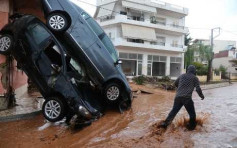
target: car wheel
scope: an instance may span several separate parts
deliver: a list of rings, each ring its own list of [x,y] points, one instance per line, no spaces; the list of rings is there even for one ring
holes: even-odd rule
[[[59,13],[54,13],[50,15],[47,18],[47,25],[50,29],[51,30],[56,32],[60,32],[65,31],[68,27],[69,23],[68,25],[68,21],[67,19],[63,14]]]
[[[12,35],[6,34],[4,34],[0,36],[0,54],[8,55],[10,52],[13,46],[13,39]]]
[[[105,93],[104,91],[105,95],[106,101],[113,102],[115,102],[119,100],[121,94],[121,90],[118,84],[114,83],[111,83],[107,85],[105,89]]]
[[[65,116],[65,106],[61,100],[57,98],[49,98],[51,99],[47,99],[44,101],[42,109],[44,117],[49,121],[52,122],[56,122],[62,120]]]

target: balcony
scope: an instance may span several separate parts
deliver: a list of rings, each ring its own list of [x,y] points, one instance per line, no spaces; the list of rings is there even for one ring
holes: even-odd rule
[[[171,47],[183,48],[183,45],[174,44],[170,44]]]
[[[115,15],[117,16],[113,16],[109,17],[112,19],[106,19],[100,18],[99,24],[103,27],[104,26],[106,26],[116,24],[122,23],[126,24],[130,24],[140,26],[152,28],[163,30],[170,31],[168,32],[173,32],[177,33],[181,35],[183,34],[187,34],[188,32],[188,28],[183,26],[173,25],[166,24],[165,22],[153,21],[149,20],[151,19],[147,19],[139,18],[134,20],[126,15]],[[102,20],[104,21],[101,21]]]
[[[137,0],[127,0],[125,1],[133,3],[135,4],[147,6],[156,8],[163,12],[164,11],[178,15],[180,17],[182,17],[188,15],[188,9],[180,6],[175,5],[158,0],[145,0],[141,1]],[[97,5],[100,6],[110,3],[112,3],[117,1],[119,0],[97,0]]]
[[[166,46],[166,43],[164,42],[150,42],[151,45],[155,45]]]
[[[145,42],[147,41],[141,42],[131,42],[126,39],[122,38],[116,38],[113,42],[113,43],[115,46],[116,47],[125,47],[134,48],[135,50],[139,49],[144,50],[144,49],[151,50],[168,51],[179,52],[184,52],[184,49],[180,47],[182,46],[177,47],[169,46],[171,45],[166,43],[160,42]]]

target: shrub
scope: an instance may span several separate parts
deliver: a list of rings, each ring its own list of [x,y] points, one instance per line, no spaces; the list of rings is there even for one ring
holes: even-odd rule
[[[137,85],[143,85],[146,79],[145,76],[141,75],[141,76],[134,77],[133,80]]]
[[[204,65],[201,63],[197,62],[193,62],[193,64],[196,68],[197,72],[197,75],[202,76],[203,75],[207,75],[208,73],[208,67]]]
[[[170,82],[171,80],[172,79],[168,76],[163,76],[160,80],[160,82]]]

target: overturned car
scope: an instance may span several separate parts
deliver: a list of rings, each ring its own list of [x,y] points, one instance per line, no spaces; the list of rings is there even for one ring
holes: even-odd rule
[[[5,26],[0,32],[0,54],[4,54],[6,55],[11,54],[16,59],[19,68],[23,70],[31,80],[35,83],[45,100],[42,109],[44,117],[51,122],[56,122],[66,117],[69,121],[73,115],[77,114],[82,121],[89,121],[95,119],[100,116],[100,113],[96,107],[92,107],[92,103],[98,106],[98,102],[94,103],[95,100],[90,99],[94,91],[92,89],[86,82],[86,76],[82,67],[65,53],[65,50],[55,37],[41,21],[35,17],[30,15],[19,15],[15,17],[13,22]],[[88,92],[91,88],[90,95]]]
[[[41,0],[48,28],[53,31],[55,35],[61,43],[63,43],[71,57],[77,62],[81,62],[86,67],[86,72],[88,76],[95,86],[98,88],[105,99],[109,104],[114,104],[119,105],[120,109],[122,108],[126,109],[131,106],[132,97],[132,93],[129,85],[124,74],[123,73],[120,65],[122,62],[118,59],[118,55],[116,51],[114,46],[109,38],[103,30],[94,19],[72,1],[70,0]]]

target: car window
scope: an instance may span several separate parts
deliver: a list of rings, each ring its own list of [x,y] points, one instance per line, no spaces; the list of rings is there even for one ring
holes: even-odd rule
[[[70,63],[75,70],[77,70],[77,71],[81,76],[85,76],[85,74],[82,68],[76,61],[71,58]]]
[[[104,45],[112,57],[115,63],[118,59],[118,56],[116,50],[114,49],[114,45],[113,44],[107,35],[105,34],[103,38],[101,40]]]
[[[118,56],[113,44],[109,38],[104,32],[102,29],[94,19],[90,17],[87,13],[84,12],[81,14],[82,16],[87,22],[91,28],[96,34],[100,39],[112,57],[115,63],[118,59]]]
[[[50,37],[50,35],[46,29],[40,25],[36,23],[35,24],[31,24],[28,28],[28,30],[32,37],[36,43],[37,44],[39,45],[44,41]]]

